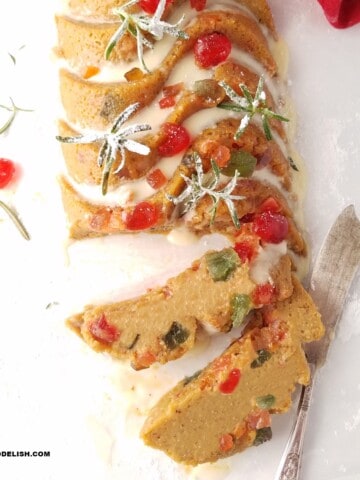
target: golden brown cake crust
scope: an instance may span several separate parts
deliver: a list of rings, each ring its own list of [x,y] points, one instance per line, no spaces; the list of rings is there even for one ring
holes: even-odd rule
[[[97,66],[105,60],[104,55],[105,49],[112,35],[116,30],[119,25],[117,21],[109,23],[89,23],[85,21],[57,15],[56,22],[59,40],[57,52],[60,57],[66,59],[72,67],[76,67],[79,71],[87,66]],[[136,55],[136,39],[126,32],[121,42],[117,45],[112,54],[115,62],[125,61],[130,61],[134,59]]]
[[[218,11],[212,11],[199,14],[196,20],[184,29],[190,37],[186,40],[178,39],[158,69],[146,75],[138,81],[114,83],[102,83],[90,82],[64,69],[60,70],[60,89],[62,102],[69,121],[84,128],[103,129],[109,127],[121,112],[131,104],[139,102],[141,108],[150,104],[161,90],[175,65],[186,53],[192,49],[198,37],[209,32],[217,31],[225,34],[233,43],[252,55],[256,59],[261,62],[271,75],[275,74],[277,68],[265,38],[258,26],[253,20],[239,13],[234,13]],[[105,50],[107,42],[93,42],[99,50],[97,54],[99,61]],[[109,38],[114,32],[109,32]],[[95,65],[99,62],[90,62]]]
[[[68,5],[69,11],[76,16],[88,17],[100,20],[111,19],[117,18],[112,11],[115,8],[127,3],[127,0],[69,0]],[[269,7],[266,0],[237,0],[239,4],[249,9],[259,22],[266,26],[275,38],[277,37],[276,29],[270,8]],[[184,0],[174,0],[174,6],[175,8],[184,3]]]

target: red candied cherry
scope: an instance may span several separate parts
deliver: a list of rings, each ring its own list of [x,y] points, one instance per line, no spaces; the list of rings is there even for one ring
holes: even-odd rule
[[[256,255],[257,254],[256,247],[254,242],[243,240],[245,241],[236,242],[234,246],[234,249],[244,264],[247,261],[251,261]]]
[[[173,96],[166,96],[168,97],[164,97],[159,100],[159,105],[161,109],[164,109],[169,108],[175,105],[176,103],[176,98]]]
[[[0,188],[4,188],[5,187],[10,183],[14,176],[15,172],[16,169],[14,164],[11,160],[3,158],[0,158]]]
[[[105,314],[101,314],[103,315],[89,324],[89,330],[93,337],[97,340],[103,343],[111,344],[117,340],[120,336],[120,332],[118,330],[115,326],[110,324],[107,320]]]
[[[153,14],[154,14],[158,6],[159,2],[159,0],[140,0],[139,5],[144,12],[152,15]],[[166,0],[166,8],[174,1],[172,0]]]
[[[136,205],[132,212],[128,213],[125,221],[125,225],[128,230],[144,230],[149,228],[155,225],[159,218],[159,213],[158,208],[154,205],[148,202],[144,201]]]
[[[190,0],[190,2],[191,8],[195,9],[197,11],[201,11],[205,8],[207,0]]]
[[[255,216],[253,223],[253,230],[263,241],[276,244],[281,242],[287,237],[288,231],[288,221],[286,217],[278,213],[274,213],[269,211],[267,211]]]
[[[257,285],[253,293],[252,294],[252,299],[254,304],[259,305],[266,305],[271,303],[273,299],[275,292],[275,287],[269,283],[265,283],[267,284]]]
[[[226,452],[232,449],[234,445],[234,441],[232,435],[230,434],[225,434],[221,436],[219,440],[219,448],[222,452]]]
[[[219,388],[220,392],[224,394],[229,394],[233,393],[239,382],[241,377],[241,371],[236,368],[231,370],[226,379],[226,380],[221,383],[220,382]]]
[[[224,34],[216,32],[203,35],[198,38],[194,47],[195,63],[201,68],[208,68],[214,66],[216,66],[227,59],[231,51],[232,46],[230,40]]]
[[[147,175],[146,179],[148,183],[152,188],[156,190],[162,187],[167,181],[167,179],[163,172],[159,169],[155,169]]]
[[[169,157],[174,156],[186,149],[190,143],[190,136],[187,130],[181,125],[176,124],[167,122],[163,124],[162,129],[164,136],[162,143],[158,147],[158,151],[161,156],[165,156]]]

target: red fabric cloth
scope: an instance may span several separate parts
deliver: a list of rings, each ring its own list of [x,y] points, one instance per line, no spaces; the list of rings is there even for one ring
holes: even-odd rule
[[[360,0],[318,0],[323,9],[328,20],[334,27],[339,28],[346,28],[354,25],[360,22]]]

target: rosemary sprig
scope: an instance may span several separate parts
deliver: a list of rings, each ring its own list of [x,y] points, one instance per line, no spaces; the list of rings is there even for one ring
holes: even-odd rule
[[[161,40],[166,33],[174,37],[185,39],[190,38],[187,34],[178,28],[185,18],[184,14],[176,24],[171,24],[161,20],[166,6],[166,0],[160,0],[153,16],[146,14],[130,14],[126,9],[138,3],[139,0],[131,0],[122,6],[114,9],[114,13],[118,15],[122,21],[121,25],[111,38],[105,50],[105,59],[109,60],[112,50],[127,31],[137,40],[137,50],[138,58],[144,70],[149,72],[143,57],[143,47],[154,48],[154,44],[144,36],[144,33],[152,34],[156,41]]]
[[[225,92],[232,102],[233,103],[227,103],[225,102],[218,105],[219,108],[230,110],[237,112],[245,112],[234,138],[237,139],[243,134],[254,115],[258,114],[261,118],[264,131],[267,140],[271,140],[272,136],[269,123],[269,119],[273,118],[282,121],[287,122],[290,120],[274,112],[267,107],[266,98],[266,93],[264,89],[264,76],[262,75],[259,80],[255,96],[253,97],[245,84],[239,84],[243,96],[238,95],[226,82],[219,82],[219,84],[225,91]]]
[[[299,169],[291,156],[289,156],[288,159],[289,163],[291,168],[296,171],[299,172]]]
[[[16,55],[17,53],[24,49],[25,47],[25,45],[23,45],[17,49],[16,52],[16,54],[15,53],[8,52],[8,54],[14,65],[15,66],[17,62],[17,60]]]
[[[70,137],[56,136],[57,140],[64,143],[88,144],[102,141],[103,142],[98,155],[98,167],[103,168],[102,177],[102,192],[103,196],[107,193],[109,176],[113,165],[116,160],[118,150],[121,156],[121,160],[119,165],[114,172],[116,174],[124,167],[126,158],[126,150],[142,155],[147,155],[151,152],[149,147],[127,137],[136,133],[151,130],[150,124],[138,124],[130,125],[124,128],[120,128],[139,107],[141,103],[136,103],[127,107],[118,117],[112,126],[109,132],[95,132],[82,135],[78,137]]]
[[[167,195],[167,198],[176,205],[183,204],[183,214],[193,209],[196,205],[204,196],[209,195],[213,202],[211,213],[211,223],[214,222],[217,210],[220,200],[224,201],[228,209],[235,227],[240,229],[240,223],[233,200],[241,200],[246,197],[231,194],[237,184],[237,181],[240,176],[237,170],[232,179],[225,185],[223,189],[217,189],[220,182],[220,172],[219,168],[215,162],[211,160],[212,171],[204,175],[201,157],[196,151],[192,155],[192,160],[194,163],[196,172],[190,178],[182,174],[182,176],[187,185],[186,189],[178,196]]]
[[[33,112],[33,110],[25,109],[16,106],[12,98],[10,96],[9,98],[11,102],[11,107],[6,106],[4,105],[0,105],[0,108],[2,108],[10,112],[11,112],[9,117],[7,121],[0,127],[0,134],[4,133],[9,129],[13,122],[18,112]]]
[[[7,205],[7,204],[0,200],[0,206],[8,215],[11,220],[12,220],[16,227],[19,231],[23,238],[27,240],[30,240],[30,236],[27,230],[24,225],[19,218],[15,211]]]
[[[47,310],[51,309],[51,308],[59,305],[59,302],[55,301],[51,301],[53,302],[49,302],[46,306],[45,309]]]

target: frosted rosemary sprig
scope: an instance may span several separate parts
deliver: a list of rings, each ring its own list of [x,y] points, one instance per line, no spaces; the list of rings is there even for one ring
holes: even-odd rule
[[[272,136],[269,123],[269,119],[273,118],[282,121],[287,122],[290,120],[274,112],[267,107],[266,98],[266,93],[264,89],[264,76],[262,75],[259,80],[254,98],[244,83],[239,85],[244,96],[239,95],[225,82],[219,82],[219,84],[223,89],[232,102],[233,103],[227,103],[225,102],[218,105],[219,108],[230,110],[237,112],[245,112],[234,138],[237,139],[243,134],[254,115],[258,114],[261,118],[264,131],[267,140],[271,140]]]
[[[123,22],[111,38],[105,50],[105,60],[109,59],[112,51],[118,42],[127,31],[137,40],[137,50],[138,58],[144,70],[149,72],[143,57],[143,47],[154,48],[154,44],[144,36],[144,32],[153,35],[156,41],[161,40],[166,33],[174,37],[185,39],[190,38],[187,34],[178,28],[185,18],[184,14],[176,24],[171,24],[161,20],[166,6],[166,0],[160,0],[153,16],[144,13],[140,14],[132,14],[125,10],[138,3],[138,0],[131,0],[122,6],[114,9],[114,13],[118,15]]]
[[[8,54],[10,58],[13,63],[14,67],[16,65],[17,61],[16,55],[22,50],[26,47],[25,46],[24,44],[17,49],[15,53],[8,52]]]
[[[25,109],[16,106],[12,98],[10,97],[9,97],[11,104],[11,106],[0,105],[0,108],[4,109],[10,112],[9,118],[7,120],[1,127],[0,125],[0,135],[4,133],[9,129],[13,122],[18,112],[33,112],[33,110]]]
[[[30,236],[27,230],[13,209],[8,206],[7,204],[0,200],[0,207],[7,213],[9,217],[13,222],[16,227],[19,231],[23,238],[27,240],[30,240]]]
[[[150,124],[138,124],[130,125],[124,128],[120,128],[137,109],[140,105],[138,102],[127,107],[118,117],[112,126],[109,132],[95,132],[75,137],[70,137],[56,136],[57,140],[64,143],[88,144],[102,141],[103,143],[99,151],[98,158],[98,167],[103,168],[102,177],[102,193],[104,196],[107,192],[109,176],[113,165],[116,160],[118,150],[121,156],[121,160],[119,165],[113,173],[117,173],[125,166],[126,150],[142,155],[147,155],[151,152],[149,147],[127,137],[136,133],[151,130]]]
[[[211,213],[211,223],[213,223],[216,215],[217,210],[220,200],[224,201],[228,209],[235,227],[240,228],[240,223],[233,200],[241,200],[246,197],[231,194],[237,184],[237,181],[240,176],[237,170],[231,180],[227,183],[223,189],[216,190],[220,181],[220,172],[219,168],[215,162],[211,160],[212,171],[204,175],[201,157],[195,151],[192,156],[196,172],[190,178],[182,174],[182,176],[187,185],[186,189],[178,196],[167,195],[167,198],[176,205],[181,204],[183,205],[182,213],[185,213],[193,209],[196,205],[204,196],[209,195],[213,202]]]

